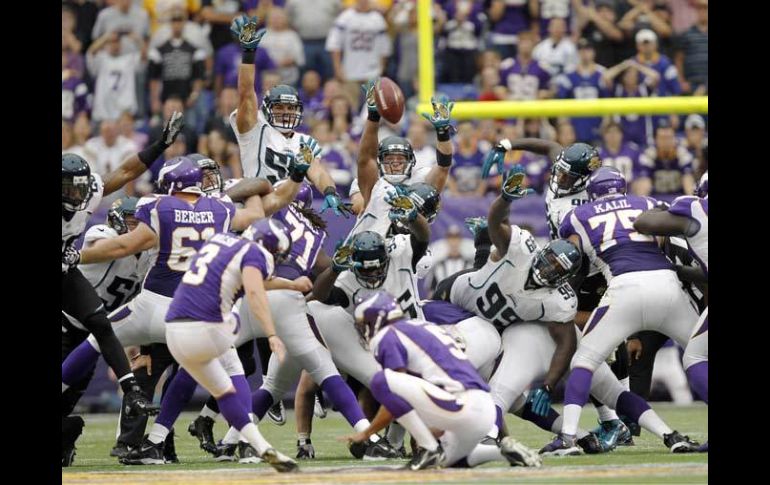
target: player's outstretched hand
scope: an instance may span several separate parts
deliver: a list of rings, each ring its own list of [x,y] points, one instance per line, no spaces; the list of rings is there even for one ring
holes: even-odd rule
[[[504,184],[503,182],[501,196],[508,202],[522,198],[529,194],[533,193],[534,189],[526,189],[522,187],[524,181],[525,173],[523,166],[517,164],[506,174]]]
[[[374,95],[374,91],[377,79],[373,79],[368,81],[361,85],[361,89],[364,95],[366,102],[367,109],[369,113],[375,113],[379,114],[376,104]]]
[[[273,335],[268,338],[269,345],[271,350],[277,357],[280,363],[284,362],[286,358],[286,349],[284,344],[278,335]]]
[[[174,111],[171,116],[166,122],[163,129],[161,139],[162,143],[167,147],[172,145],[184,127],[184,117],[182,112]]]
[[[80,251],[72,246],[67,246],[62,254],[62,271],[66,272],[73,267],[77,266],[80,261]]]
[[[266,32],[266,29],[257,30],[258,16],[249,17],[245,15],[241,15],[232,21],[230,30],[233,36],[239,43],[242,50],[247,51],[252,51],[256,50]]]
[[[432,117],[424,112],[420,115],[432,124],[438,135],[451,134],[454,129],[451,123],[451,112],[454,106],[454,102],[447,97],[443,95],[438,98],[432,97],[431,102],[434,113]]]
[[[294,289],[303,293],[306,293],[312,290],[313,286],[312,282],[309,278],[305,276],[301,276],[293,281]]]
[[[503,139],[491,150],[487,154],[483,162],[482,169],[482,178],[486,178],[488,177],[493,166],[497,166],[497,173],[502,175],[504,172],[504,159],[507,151],[511,150],[512,146],[511,142],[507,139]]]
[[[336,215],[345,217],[347,220],[353,212],[352,209],[352,204],[342,202],[334,187],[328,187],[324,193],[324,200],[320,212],[322,213],[331,208]]]
[[[488,225],[487,217],[483,216],[477,217],[470,217],[465,219],[465,226],[473,233],[474,237],[481,231],[487,229]]]

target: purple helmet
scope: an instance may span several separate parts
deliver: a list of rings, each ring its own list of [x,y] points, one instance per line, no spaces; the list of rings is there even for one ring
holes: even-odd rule
[[[285,260],[289,255],[291,251],[292,243],[290,232],[284,223],[279,220],[270,218],[265,218],[252,223],[244,232],[241,236],[260,245],[272,254],[275,258],[275,262],[279,263]]]
[[[702,198],[708,198],[708,171],[706,171],[701,177],[697,186],[695,190],[695,195]]]
[[[302,182],[296,195],[293,202],[301,208],[304,209],[308,209],[312,207],[313,197],[312,189],[310,185],[304,182]],[[278,182],[274,186],[275,188],[287,182],[287,180],[283,180]]]
[[[158,175],[158,183],[161,193],[171,194],[175,192],[183,192],[199,194],[204,194],[202,189],[203,185],[203,172],[196,162],[185,156],[179,156],[171,159],[165,162]]]
[[[354,314],[355,320],[355,325],[364,343],[368,343],[381,328],[397,320],[402,319],[404,315],[396,299],[389,292],[382,290],[376,291],[364,291],[358,294],[355,299],[356,306]]]
[[[601,167],[590,176],[586,189],[590,200],[595,200],[603,196],[616,194],[621,195],[626,193],[627,185],[626,179],[620,171],[613,167]]]

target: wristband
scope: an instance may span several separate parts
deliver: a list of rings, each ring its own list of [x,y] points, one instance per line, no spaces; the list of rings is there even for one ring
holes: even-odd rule
[[[256,50],[247,50],[242,52],[242,63],[252,65],[256,62],[255,61]]]
[[[437,132],[437,139],[439,142],[448,141],[450,140],[450,126],[441,129],[437,129],[436,134]]]
[[[289,178],[294,182],[298,183],[298,184],[303,182],[305,175],[300,173],[296,171],[294,171],[290,174]]]
[[[371,111],[373,110],[368,110],[367,120],[372,121],[372,122],[379,123],[381,116],[377,110]]]
[[[324,196],[333,195],[337,195],[335,186],[331,185],[324,189],[323,194]]]
[[[445,154],[440,151],[437,148],[436,152],[437,164],[442,167],[450,167],[452,163],[452,158],[453,158],[451,154]]]
[[[162,143],[162,139],[157,141],[138,153],[138,157],[141,162],[149,169],[155,161],[160,157],[167,147]]]

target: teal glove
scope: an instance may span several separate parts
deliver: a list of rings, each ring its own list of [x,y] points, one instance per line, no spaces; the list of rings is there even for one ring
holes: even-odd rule
[[[486,217],[482,216],[480,217],[473,217],[465,219],[465,224],[468,229],[476,236],[480,231],[485,230],[488,226],[488,222]]]
[[[345,217],[347,219],[353,213],[352,208],[352,204],[348,203],[343,203],[336,192],[336,188],[329,186],[324,192],[324,200],[320,212],[322,213],[331,208],[336,215]]]
[[[265,28],[261,29],[257,31],[258,18],[256,16],[252,17],[242,15],[232,21],[230,30],[233,36],[239,43],[242,50],[247,51],[255,51],[266,32]]]
[[[380,118],[380,115],[377,109],[375,100],[374,95],[374,91],[377,80],[370,80],[365,83],[361,85],[361,89],[365,98],[368,112],[369,119],[372,121],[378,122]]]
[[[432,117],[425,113],[421,113],[422,116],[433,125],[437,133],[437,137],[439,141],[447,141],[453,130],[454,129],[451,123],[451,112],[454,106],[454,102],[450,101],[448,97],[442,95],[442,96],[438,98],[432,97],[431,102],[434,113]]]
[[[317,140],[310,136],[301,136],[300,139],[300,150],[305,157],[307,163],[311,163],[314,159],[319,157],[322,150]],[[305,149],[302,147],[306,147],[312,153],[312,157],[308,160],[307,158],[309,155],[303,151]]]
[[[393,207],[389,211],[388,215],[390,220],[395,222],[399,222],[406,224],[415,220],[418,214],[418,208],[412,199],[406,195],[401,195],[396,191],[390,190],[386,195],[384,201]]]
[[[509,202],[519,199],[535,191],[532,189],[525,189],[521,187],[524,180],[525,174],[523,166],[517,164],[506,174],[504,182],[502,186],[502,191],[501,195],[503,199]]]
[[[512,148],[511,142],[507,139],[503,139],[486,155],[482,167],[482,178],[488,178],[492,167],[496,165],[498,174],[502,175],[504,172],[504,163],[505,153]]]
[[[545,385],[529,393],[527,400],[533,413],[540,416],[547,416],[551,406],[551,391],[549,387]]]

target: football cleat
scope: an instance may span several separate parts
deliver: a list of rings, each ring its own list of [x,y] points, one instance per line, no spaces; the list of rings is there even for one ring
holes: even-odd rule
[[[367,448],[362,459],[372,461],[376,461],[399,458],[399,451],[394,448],[387,440],[387,438],[383,438],[375,443],[371,443]]]
[[[575,437],[561,434],[556,436],[553,441],[542,448],[538,453],[544,456],[573,456],[582,454],[580,448],[577,446]]]
[[[237,444],[224,444],[220,441],[216,448],[215,452],[213,453],[215,461],[220,462],[232,462],[236,461],[236,454]]]
[[[373,443],[369,439],[363,442],[350,442],[348,446],[351,454],[357,459],[363,459],[364,456],[367,450]]]
[[[237,444],[238,463],[243,464],[252,464],[262,462],[257,452],[254,447],[247,442],[239,441],[238,446]]]
[[[691,440],[688,436],[683,436],[678,431],[674,431],[669,434],[664,434],[664,445],[669,448],[672,453],[686,453],[697,452],[700,445],[696,442]]]
[[[418,448],[412,459],[404,468],[410,470],[415,471],[436,468],[441,468],[441,463],[444,459],[444,452],[440,444],[434,452],[421,447]]]
[[[298,471],[299,469],[298,465],[295,461],[279,452],[273,448],[269,448],[262,454],[261,458],[264,462],[270,465],[279,472],[284,473]]]
[[[542,460],[536,451],[529,448],[509,436],[504,438],[500,442],[500,449],[501,453],[512,466],[538,467],[542,466]]]
[[[123,399],[125,416],[129,417],[139,415],[147,415],[149,416],[158,414],[160,409],[158,405],[152,403],[138,385],[135,385],[130,391],[125,394]]]
[[[699,446],[697,451],[701,453],[708,453],[708,441],[703,444]]]
[[[632,437],[635,436],[640,436],[641,432],[641,426],[637,423],[633,421],[625,416],[620,416],[620,418],[626,426],[630,432]],[[618,444],[622,446],[626,446],[626,444],[620,442],[620,438]],[[627,445],[629,446],[633,445],[633,438],[631,438],[631,443]]]
[[[633,445],[633,438],[629,429],[619,418],[614,420],[599,422],[599,426],[590,432],[596,435],[598,439],[602,442],[603,448],[610,450],[624,443],[623,446],[629,446]]]
[[[131,447],[127,444],[123,442],[118,441],[110,451],[110,456],[114,457],[121,458],[125,457],[128,452],[130,451]]]
[[[582,438],[577,440],[576,443],[586,454],[596,454],[608,452],[614,449],[614,447],[605,446],[605,445],[592,431]]]
[[[322,392],[319,392],[315,394],[314,412],[314,416],[320,418],[318,419],[323,419],[327,416],[327,412],[325,408],[325,405],[323,397]]]
[[[75,442],[82,432],[84,425],[84,420],[79,416],[62,417],[62,467],[68,467],[72,465],[76,452]]]
[[[156,443],[158,444],[152,443],[149,439],[147,434],[140,445],[134,448],[124,457],[119,460],[121,464],[128,465],[161,465],[166,463],[164,456],[164,442]]]
[[[175,430],[171,429],[164,442],[163,455],[166,463],[180,463],[175,449],[174,435],[174,431]]]
[[[200,448],[209,453],[215,454],[217,450],[217,446],[214,440],[213,433],[214,420],[208,416],[199,416],[188,426],[188,432],[199,440],[200,444]]]
[[[272,406],[271,406],[267,412],[267,416],[270,421],[279,426],[283,426],[286,422],[285,411],[284,405],[282,401],[279,401]]]

